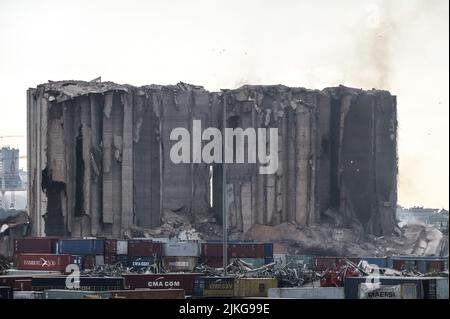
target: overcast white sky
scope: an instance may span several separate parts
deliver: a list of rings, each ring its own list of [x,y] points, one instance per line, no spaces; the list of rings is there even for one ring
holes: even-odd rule
[[[419,205],[449,209],[449,41],[449,8],[447,0],[387,0],[211,1],[152,1],[126,0],[50,1],[0,0],[0,135],[22,135],[22,138],[0,139],[0,145],[7,144],[20,148],[23,155],[26,151],[26,89],[48,80],[82,79],[87,81],[102,75],[102,80],[138,85],[151,84],[173,84],[181,81],[201,85],[211,90],[236,87],[245,83],[260,84],[281,84],[319,89],[341,84],[369,89],[373,87],[388,89],[398,97],[399,129],[399,204],[406,206]],[[20,166],[26,167],[25,159]]]

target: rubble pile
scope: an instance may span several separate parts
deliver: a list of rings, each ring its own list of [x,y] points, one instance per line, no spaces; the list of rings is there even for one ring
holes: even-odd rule
[[[394,234],[378,237],[366,233],[358,223],[354,222],[348,227],[338,226],[332,223],[325,223],[308,226],[303,226],[292,223],[285,223],[274,226],[264,225],[255,225],[247,233],[229,232],[229,240],[251,240],[275,243],[277,252],[282,253],[325,256],[338,256],[379,257],[395,255],[414,256],[448,256],[448,237],[443,235],[438,229],[422,223],[408,224],[396,228]],[[165,210],[163,214],[163,224],[159,227],[152,229],[147,229],[135,227],[129,229],[124,233],[128,238],[139,237],[156,237],[177,238],[183,240],[213,240],[222,238],[222,227],[211,217],[205,217],[193,219],[186,214]]]

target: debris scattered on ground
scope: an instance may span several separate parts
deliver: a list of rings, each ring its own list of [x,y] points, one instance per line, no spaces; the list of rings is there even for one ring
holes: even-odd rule
[[[360,257],[381,257],[395,255],[433,256],[448,255],[448,237],[443,235],[439,230],[429,225],[419,223],[413,224],[407,224],[400,227],[391,235],[378,237],[366,234],[360,224],[356,222],[347,227],[338,226],[334,223],[325,223],[309,226],[301,226],[294,223],[284,223],[276,226],[256,225],[249,230],[246,234],[234,232],[229,234],[229,240],[252,240],[266,242],[273,242],[280,251],[291,254]],[[194,240],[200,239],[205,240],[222,239],[222,227],[212,217],[204,216],[192,221],[188,214],[165,210],[163,214],[163,223],[160,227],[150,230],[136,227],[130,228],[126,233],[128,238],[139,237],[163,237]]]

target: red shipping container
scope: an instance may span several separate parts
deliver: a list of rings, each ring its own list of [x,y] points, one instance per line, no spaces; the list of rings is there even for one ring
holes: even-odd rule
[[[203,258],[204,257],[222,257],[223,255],[223,245],[219,243],[202,243],[202,249],[201,249]]]
[[[16,239],[14,245],[14,254],[29,253],[38,253],[51,254],[55,252],[55,246],[58,239],[54,238],[43,237],[41,238],[24,238]]]
[[[105,255],[110,254],[116,254],[117,252],[117,240],[113,239],[105,239],[104,243],[105,243],[104,251]]]
[[[185,299],[185,291],[182,289],[139,289],[137,290],[119,290],[111,291],[111,299]]]
[[[25,279],[27,280],[22,279],[20,280],[16,280],[14,284],[14,288],[15,290],[24,291],[31,291],[32,289],[32,279]]]
[[[17,268],[20,270],[43,270],[58,271],[65,272],[66,267],[70,264],[71,260],[70,255],[44,254],[19,254],[17,257]]]
[[[340,262],[338,257],[325,257],[317,256],[313,259],[315,259],[315,270],[319,271],[323,271],[331,268],[338,267],[339,267]]]
[[[227,251],[228,257],[241,258],[265,258],[264,244],[255,244],[242,243],[238,244],[228,244]],[[223,254],[223,245],[220,243],[202,243],[202,256],[207,257],[218,257],[222,258]]]
[[[125,282],[125,287],[129,289],[137,289],[141,288],[154,289],[183,289],[187,295],[191,295],[193,291],[195,278],[199,277],[204,275],[200,273],[190,273],[176,274],[166,273],[164,274],[125,274],[123,275]]]
[[[265,258],[265,255],[264,244],[251,244],[244,243],[240,244],[234,244],[228,245],[228,256],[230,257],[245,258]]]
[[[156,255],[156,257],[160,257],[162,254],[162,243],[153,242],[149,241],[129,241],[128,244],[128,256],[131,257],[143,257],[152,256]]]
[[[211,257],[207,256],[209,257],[203,257],[202,261],[199,263],[204,264],[205,264],[211,267],[218,268],[222,268],[223,266],[223,257]]]

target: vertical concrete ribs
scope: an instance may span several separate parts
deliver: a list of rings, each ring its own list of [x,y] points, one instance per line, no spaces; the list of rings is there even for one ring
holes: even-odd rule
[[[331,218],[342,220],[347,224],[357,221],[371,234],[391,233],[395,225],[397,161],[396,139],[397,133],[396,98],[385,91],[366,91],[344,87],[328,88],[322,91],[280,86],[244,86],[238,89],[211,93],[201,87],[180,83],[174,86],[153,85],[140,87],[104,82],[61,81],[44,84],[28,91],[27,107],[29,163],[28,204],[35,235],[122,237],[125,230],[132,226],[151,228],[160,226],[162,210],[167,209],[187,214],[195,218],[213,213],[221,217],[221,164],[190,163],[174,164],[169,156],[171,146],[170,133],[175,127],[183,127],[192,132],[192,120],[201,120],[202,128],[215,127],[220,129],[225,110],[227,128],[278,128],[278,170],[272,175],[258,174],[258,164],[227,164],[227,198],[230,226],[234,231],[246,232],[255,224],[277,225],[288,221],[307,226]]]

